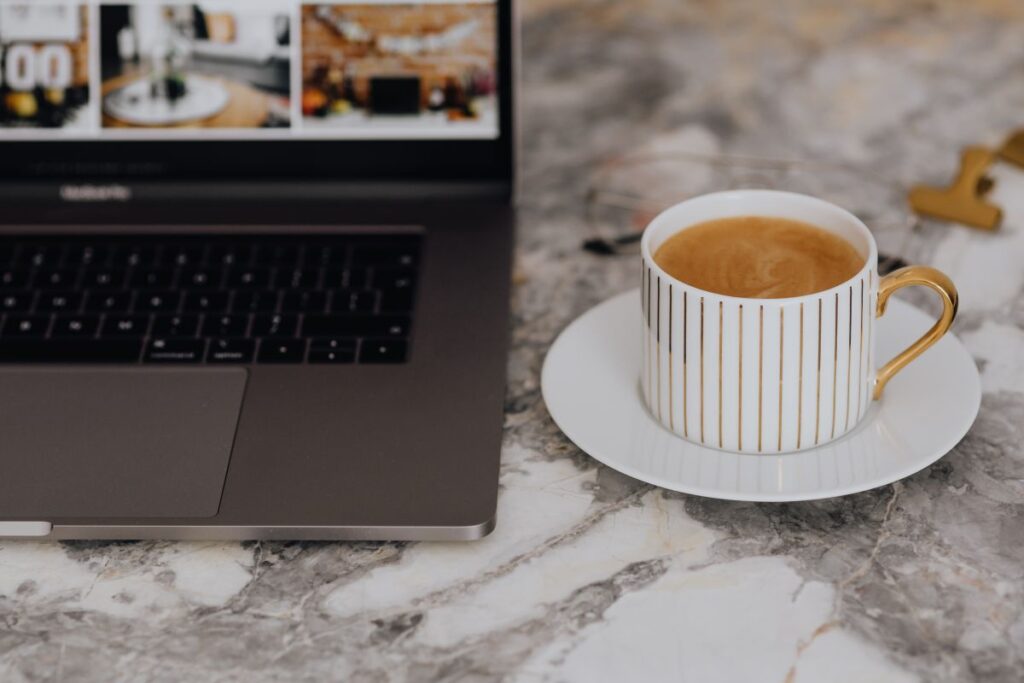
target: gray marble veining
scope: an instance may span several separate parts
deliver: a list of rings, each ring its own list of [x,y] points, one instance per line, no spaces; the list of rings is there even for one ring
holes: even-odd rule
[[[578,246],[594,229],[585,218],[585,196],[603,159],[643,150],[734,154],[847,163],[886,186],[948,179],[962,144],[993,143],[1024,121],[1024,7],[1011,0],[968,3],[822,1],[528,0],[524,7],[522,202],[499,521],[495,534],[476,544],[158,543],[0,543],[0,681],[52,680],[643,681],[1020,681],[1024,672],[1024,216],[1009,216],[1003,232],[994,236],[931,223],[882,243],[908,258],[949,269],[964,291],[964,311],[956,330],[979,362],[985,391],[981,416],[964,441],[942,461],[898,484],[841,499],[785,505],[729,503],[663,492],[599,466],[567,441],[549,419],[539,393],[539,373],[546,349],[565,324],[594,304],[636,284],[635,261],[586,255]],[[874,200],[858,183],[810,172],[797,189],[843,195],[864,207]],[[656,166],[652,181],[662,188],[693,179]],[[897,210],[899,191],[878,198],[879,210]]]

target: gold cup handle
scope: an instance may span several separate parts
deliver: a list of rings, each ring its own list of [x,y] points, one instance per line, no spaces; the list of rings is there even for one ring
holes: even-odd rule
[[[951,327],[958,309],[958,292],[952,281],[943,273],[933,268],[925,266],[910,266],[896,270],[880,280],[876,310],[876,317],[884,315],[889,297],[896,291],[904,287],[919,285],[928,287],[938,293],[942,301],[943,311],[938,321],[919,339],[887,363],[878,371],[874,387],[873,398],[879,399],[888,381],[900,370],[939,340]]]

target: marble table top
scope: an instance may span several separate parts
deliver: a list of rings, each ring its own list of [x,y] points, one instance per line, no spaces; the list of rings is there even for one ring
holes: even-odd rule
[[[491,537],[472,544],[330,543],[0,543],[0,681],[155,681],[699,681],[1020,681],[1024,670],[1024,207],[1009,212],[1003,231],[992,235],[930,222],[911,230],[885,216],[900,212],[899,189],[914,181],[945,182],[954,170],[959,147],[995,143],[1024,121],[1024,8],[1018,2],[912,3],[822,1],[526,0],[524,7],[522,199],[498,527]],[[962,289],[962,314],[955,329],[980,365],[985,393],[980,418],[963,442],[940,462],[898,484],[841,499],[785,505],[731,503],[667,493],[601,467],[566,440],[549,419],[540,396],[538,375],[546,350],[561,328],[592,305],[635,284],[635,260],[585,255],[579,243],[607,226],[587,215],[587,194],[607,158],[638,153],[734,154],[792,160],[809,171],[789,183],[871,209],[883,249],[948,270]],[[741,180],[694,179],[670,164],[645,167],[639,188],[679,194]],[[865,183],[816,170],[818,162],[841,163]],[[1021,172],[1006,166],[996,170],[998,198],[1000,180]],[[609,180],[637,186],[635,174]]]

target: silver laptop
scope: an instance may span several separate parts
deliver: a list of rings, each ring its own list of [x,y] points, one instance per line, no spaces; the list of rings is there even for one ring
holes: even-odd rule
[[[506,363],[513,185],[512,13],[509,0],[310,3],[297,0],[220,0],[208,2],[2,1],[0,10],[0,536],[69,539],[476,539],[494,526]]]

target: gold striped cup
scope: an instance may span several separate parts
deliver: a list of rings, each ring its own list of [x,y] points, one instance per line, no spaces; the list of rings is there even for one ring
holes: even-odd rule
[[[935,269],[915,265],[879,278],[877,244],[865,224],[848,211],[820,199],[793,193],[762,190],[739,190],[704,195],[680,203],[659,214],[646,229],[641,242],[643,339],[642,391],[649,410],[667,429],[692,442],[723,450],[753,453],[777,453],[806,449],[832,441],[856,427],[892,376],[934,343],[949,329],[957,311],[957,291],[949,278]],[[747,215],[782,217],[813,224],[844,237],[865,257],[864,266],[853,278],[831,289],[799,297],[776,299],[739,298],[705,291],[670,277],[652,259],[660,245],[679,230],[708,220]],[[933,327],[910,347],[876,371],[874,319],[884,313],[889,295],[908,285],[925,285],[939,293],[944,311]]]

